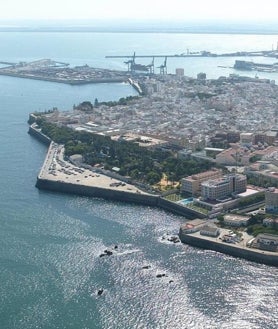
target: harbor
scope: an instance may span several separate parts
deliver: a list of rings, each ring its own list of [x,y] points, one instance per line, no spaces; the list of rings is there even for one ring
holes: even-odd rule
[[[230,58],[237,57],[244,57],[242,58],[251,57],[259,57],[278,58],[278,44],[277,49],[257,51],[240,51],[228,53],[216,53],[205,50],[201,51],[190,51],[188,48],[186,52],[178,54],[136,54],[136,52],[130,55],[108,55],[104,58],[111,59],[128,59],[123,62],[127,65],[128,72],[134,73],[138,71],[145,72],[152,74],[154,73],[155,67],[159,69],[161,74],[167,74],[167,59],[169,58],[173,59],[188,58],[222,58],[226,57]],[[136,59],[148,59],[148,57],[152,61],[148,64],[144,64],[136,62]],[[155,66],[155,59],[162,59],[163,57],[164,61],[158,66]],[[261,66],[264,67],[263,63]],[[236,69],[238,67],[233,67]]]
[[[6,60],[0,60],[0,75],[20,78],[40,80],[75,85],[98,83],[113,83],[130,82],[129,78],[132,75],[144,74],[145,75],[154,75],[157,68],[160,75],[168,74],[168,59],[176,59],[197,58],[201,59],[208,58],[241,58],[251,57],[278,58],[278,49],[274,50],[250,51],[240,51],[228,53],[216,53],[205,50],[203,51],[189,51],[188,48],[186,52],[178,54],[139,54],[135,53],[128,55],[108,55],[104,58],[111,59],[123,59],[123,63],[126,67],[125,70],[98,68],[92,67],[86,64],[73,67],[70,67],[70,64],[62,61],[57,61],[50,59],[41,59],[30,62],[24,62],[22,61],[17,63]],[[233,68],[241,70],[254,70],[266,72],[277,72],[277,63],[261,64],[243,60],[236,60]],[[139,63],[137,59],[152,59],[148,64],[144,63]],[[156,60],[160,60],[159,64],[154,63]]]
[[[259,57],[270,57],[277,58],[278,56],[278,49],[274,50],[274,49],[270,50],[254,51],[240,51],[228,53],[214,53],[206,50],[200,51],[196,51],[192,52],[187,49],[188,50],[184,53],[176,54],[149,54],[139,55],[134,52],[132,55],[108,55],[104,57],[107,58],[166,58],[164,57],[171,58],[180,57],[184,58],[201,57],[252,57],[254,56]]]

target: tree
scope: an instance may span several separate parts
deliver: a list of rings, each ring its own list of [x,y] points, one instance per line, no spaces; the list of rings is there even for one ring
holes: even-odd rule
[[[152,185],[160,181],[161,178],[159,174],[153,171],[151,171],[147,174],[146,178],[147,182]]]

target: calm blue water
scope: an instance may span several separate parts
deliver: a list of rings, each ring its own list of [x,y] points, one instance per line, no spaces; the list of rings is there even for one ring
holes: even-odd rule
[[[125,84],[72,86],[6,77],[0,77],[0,136],[1,140],[0,159],[0,329],[30,329],[34,328],[53,329],[78,329],[117,328],[121,329],[146,328],[276,328],[278,319],[277,310],[277,269],[230,257],[214,252],[201,250],[184,245],[165,242],[161,237],[166,234],[177,234],[180,225],[186,219],[155,209],[83,197],[38,191],[34,185],[46,152],[46,147],[27,134],[27,121],[29,112],[57,107],[61,109],[68,109],[84,100],[110,100],[134,94],[133,88]],[[179,53],[191,50],[227,51],[269,49],[278,40],[277,36],[150,34],[30,33],[0,33],[1,51],[0,60],[19,61],[46,58],[68,62],[73,65],[87,64],[99,67],[126,68],[121,60],[107,60],[104,55],[132,53]],[[169,71],[177,67],[184,67],[187,75],[194,75],[204,70],[210,77],[224,73],[215,59],[187,60],[180,62],[169,62]],[[118,248],[111,257],[98,257],[107,248],[113,248],[116,244]],[[105,290],[99,298],[96,293],[101,287]],[[161,273],[167,274],[162,279],[155,276]],[[222,59],[220,65],[228,63],[228,59]],[[150,269],[142,269],[146,265],[150,265]]]

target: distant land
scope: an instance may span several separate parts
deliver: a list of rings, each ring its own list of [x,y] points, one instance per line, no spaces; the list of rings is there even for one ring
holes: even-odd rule
[[[1,21],[0,22],[0,32],[97,32],[110,33],[114,32],[135,33],[197,33],[201,34],[205,33],[212,34],[278,34],[278,22],[250,21],[211,21],[213,20],[201,21],[175,21],[141,20],[98,20],[53,20],[51,21],[41,20]]]

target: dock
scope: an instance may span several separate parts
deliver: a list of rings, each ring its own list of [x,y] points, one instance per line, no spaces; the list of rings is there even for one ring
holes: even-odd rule
[[[278,50],[273,50],[251,51],[241,51],[229,53],[221,53],[219,54],[204,50],[204,51],[195,52],[191,52],[187,51],[186,53],[176,54],[153,54],[139,55],[134,53],[130,55],[108,55],[104,57],[107,58],[193,58],[214,57],[244,57],[248,56],[263,57],[269,57],[278,58]]]

